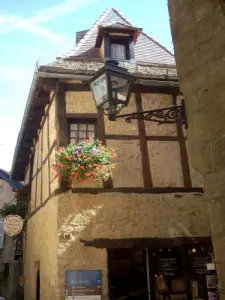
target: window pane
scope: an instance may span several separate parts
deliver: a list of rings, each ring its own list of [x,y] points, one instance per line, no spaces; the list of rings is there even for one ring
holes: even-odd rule
[[[111,57],[112,59],[121,60],[126,60],[126,45],[124,44],[116,44],[112,43],[111,46]]]
[[[86,124],[79,124],[79,131],[86,131]]]
[[[78,124],[70,124],[70,129],[73,130],[77,130],[78,128]]]
[[[94,131],[95,129],[95,125],[93,124],[89,124],[87,125],[88,127],[88,131]]]
[[[88,138],[95,138],[95,132],[94,131],[92,132],[88,132]]]
[[[79,134],[79,138],[81,138],[85,139],[86,137],[86,131],[80,131]]]
[[[70,133],[70,137],[77,137],[78,135],[78,131],[71,131]]]

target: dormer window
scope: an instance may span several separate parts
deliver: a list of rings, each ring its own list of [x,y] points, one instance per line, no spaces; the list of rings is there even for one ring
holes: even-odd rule
[[[120,61],[129,60],[130,58],[129,39],[125,38],[111,38],[110,36],[110,58],[114,60]]]
[[[102,57],[105,61],[109,60],[124,61],[135,60],[134,51],[134,46],[140,33],[142,29],[118,22],[113,21],[107,24],[99,26],[96,41],[95,47],[100,48],[100,52]]]

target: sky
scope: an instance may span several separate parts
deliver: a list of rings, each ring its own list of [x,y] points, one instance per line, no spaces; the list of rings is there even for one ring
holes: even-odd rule
[[[40,64],[52,62],[58,56],[67,52],[75,46],[75,32],[89,29],[92,25],[107,8],[112,7],[116,9],[129,21],[135,26],[143,28],[143,31],[155,39],[170,50],[173,51],[172,40],[170,32],[169,19],[167,7],[167,0],[53,0],[10,0],[6,1],[1,1],[0,12],[0,168],[10,171],[15,147],[34,70],[36,61]]]

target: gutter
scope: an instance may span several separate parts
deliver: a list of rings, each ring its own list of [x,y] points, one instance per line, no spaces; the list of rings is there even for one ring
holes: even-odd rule
[[[29,115],[30,112],[35,98],[34,97],[36,91],[37,85],[39,78],[51,78],[60,79],[75,80],[88,81],[94,76],[86,75],[65,74],[59,73],[55,73],[43,72],[35,71],[33,77],[25,109],[20,130],[18,136],[14,154],[13,159],[10,175],[10,181],[13,179],[15,170],[16,162],[19,154],[19,150],[21,146],[23,138],[24,133],[27,126]],[[169,86],[178,87],[179,85],[178,81],[158,80],[144,79],[140,79],[136,78],[136,83],[139,84],[150,86],[160,86],[164,85],[165,86]]]

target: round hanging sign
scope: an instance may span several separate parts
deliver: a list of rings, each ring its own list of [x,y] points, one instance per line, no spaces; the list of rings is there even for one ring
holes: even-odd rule
[[[23,227],[23,222],[24,222],[22,218],[18,215],[9,215],[5,218],[4,219],[3,226],[3,230],[7,235],[11,236],[15,236],[19,234],[22,231]]]

